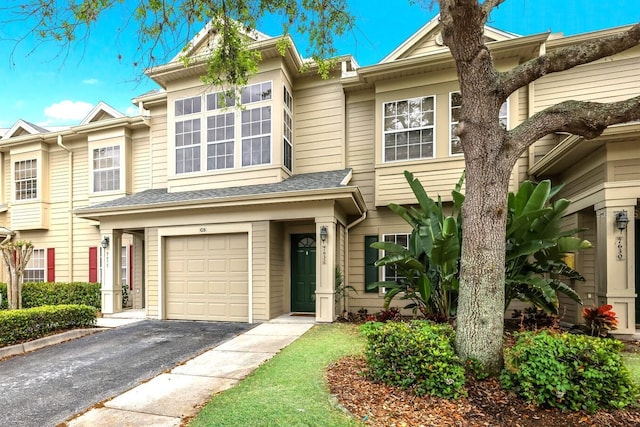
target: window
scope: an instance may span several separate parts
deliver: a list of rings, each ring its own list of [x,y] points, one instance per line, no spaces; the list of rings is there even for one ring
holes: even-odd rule
[[[263,101],[270,100],[272,97],[272,86],[271,82],[263,82],[251,85],[250,85],[242,89],[240,97],[242,104],[246,104]]]
[[[293,145],[292,120],[293,102],[292,97],[286,87],[284,87],[284,99],[283,122],[283,165],[290,171],[292,171],[292,147]]]
[[[410,233],[399,233],[397,234],[387,234],[383,235],[383,241],[393,243],[408,248],[409,241],[410,237]],[[385,265],[382,271],[383,281],[397,281],[405,277],[398,273],[395,267],[391,265]]]
[[[120,190],[120,146],[113,146],[111,147],[98,148],[93,150],[93,192],[110,191]]]
[[[226,109],[235,106],[238,100],[223,91],[214,92],[174,101],[175,119],[174,143],[175,149],[175,175],[229,169],[240,166],[262,165],[271,163],[272,138],[271,109],[270,102],[272,98],[272,81],[249,85],[240,91],[240,99],[243,105],[262,103],[243,111]],[[285,147],[283,163],[291,170],[292,154],[292,121],[289,113],[287,129],[283,129],[290,147]],[[289,99],[289,112],[291,107]]]
[[[45,282],[46,266],[46,258],[45,249],[34,249],[32,254],[25,268],[24,272],[23,277],[24,282]]]
[[[15,162],[15,200],[29,200],[37,198],[37,160],[35,159]]]
[[[235,118],[234,113],[226,113],[207,117],[207,170],[214,170],[234,167],[234,139]]]
[[[454,130],[459,122],[461,105],[462,98],[460,92],[452,92],[449,97],[450,107],[450,155],[454,155],[463,154],[463,153],[459,137],[455,136]],[[505,130],[508,129],[508,99],[501,107],[499,113],[500,124]]]
[[[179,116],[193,114],[201,112],[201,96],[197,96],[193,97],[175,101],[175,116]]]
[[[427,158],[432,158],[434,153],[435,115],[434,107],[435,103],[435,96],[415,98],[384,103],[383,110],[384,136],[383,158],[385,162]]]
[[[129,262],[129,247],[125,245],[121,247],[121,280],[123,285],[129,285],[129,289],[133,289],[132,288],[129,282],[129,272],[128,268]]]
[[[271,147],[271,106],[266,106],[243,111],[241,115],[242,124],[241,128],[242,140],[242,166],[248,166],[266,164],[270,163]]]
[[[187,173],[200,171],[200,120],[199,118],[176,122],[175,127],[176,165],[176,173]]]

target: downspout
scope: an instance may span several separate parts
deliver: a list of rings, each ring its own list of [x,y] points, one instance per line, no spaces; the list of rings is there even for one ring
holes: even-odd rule
[[[73,258],[73,246],[74,242],[73,223],[73,154],[72,150],[62,144],[62,135],[58,135],[57,140],[57,145],[61,148],[68,152],[69,189],[68,198],[68,238],[69,246],[68,250],[69,254],[68,262],[69,274],[69,281],[73,282],[74,278],[73,265],[74,265]]]
[[[345,246],[346,250],[345,269],[343,273],[343,279],[346,290],[349,283],[348,279],[349,275],[349,231],[354,227],[359,224],[366,219],[367,215],[367,211],[365,210],[360,217],[347,225],[345,235]],[[349,307],[348,303],[349,299],[348,296],[349,294],[347,292],[345,300],[345,305],[344,309],[349,313]]]

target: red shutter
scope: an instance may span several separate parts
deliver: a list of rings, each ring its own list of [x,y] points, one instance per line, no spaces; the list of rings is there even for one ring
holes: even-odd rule
[[[89,282],[94,283],[98,281],[98,247],[89,247]]]
[[[47,260],[46,258],[47,266],[47,282],[55,282],[55,248],[48,248],[47,251]]]
[[[128,260],[129,266],[128,264],[129,280],[128,279],[130,291],[131,290],[133,290],[133,245],[129,245],[129,255]]]

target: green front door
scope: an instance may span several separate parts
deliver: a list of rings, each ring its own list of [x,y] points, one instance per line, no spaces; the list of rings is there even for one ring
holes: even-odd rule
[[[294,312],[315,312],[316,269],[316,240],[314,234],[296,234],[291,236],[291,310]]]

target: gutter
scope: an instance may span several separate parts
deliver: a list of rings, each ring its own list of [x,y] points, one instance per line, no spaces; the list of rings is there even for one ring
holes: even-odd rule
[[[347,255],[345,261],[345,272],[343,272],[343,278],[345,289],[348,289],[349,283],[349,245],[349,234],[351,229],[359,224],[364,221],[367,217],[367,211],[365,210],[360,217],[355,220],[347,225],[346,229],[345,238],[345,246]],[[344,309],[349,313],[349,297],[350,293],[347,293],[345,299],[345,305]]]

